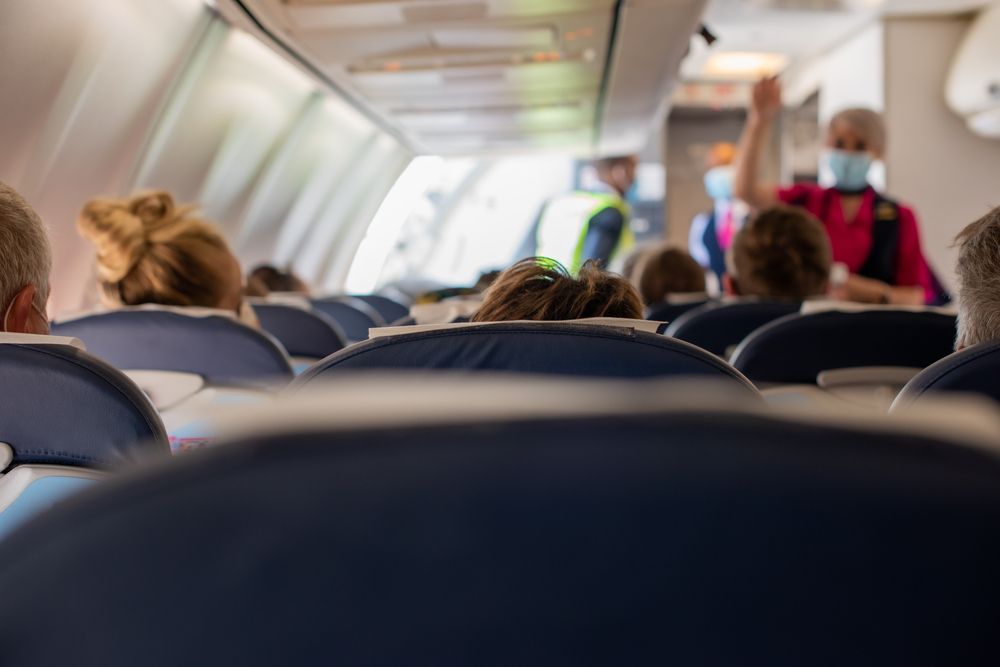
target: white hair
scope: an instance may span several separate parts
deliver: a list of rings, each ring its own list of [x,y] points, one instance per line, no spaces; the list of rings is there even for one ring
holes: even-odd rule
[[[959,306],[957,348],[966,347],[993,340],[1000,340],[1000,206],[967,227],[958,236],[959,257],[957,263]]]
[[[36,288],[35,304],[44,312],[49,293],[49,279],[52,263],[51,248],[46,230],[40,218],[28,203],[13,188],[0,181],[0,308],[8,308],[15,295],[29,284]]]

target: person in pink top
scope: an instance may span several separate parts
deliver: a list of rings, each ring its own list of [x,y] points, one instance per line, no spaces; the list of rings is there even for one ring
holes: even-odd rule
[[[910,305],[921,305],[934,298],[935,288],[931,272],[922,253],[918,225],[913,210],[877,192],[868,182],[868,171],[873,161],[881,157],[885,149],[886,133],[881,117],[869,109],[847,109],[834,116],[827,129],[825,159],[835,178],[834,188],[824,188],[814,184],[800,184],[784,187],[759,183],[757,168],[769,128],[781,110],[781,90],[776,78],[766,78],[754,86],[747,122],[735,161],[734,194],[758,210],[778,202],[800,206],[821,220],[830,239],[834,261],[845,264],[850,272],[846,285],[847,298],[859,302]]]

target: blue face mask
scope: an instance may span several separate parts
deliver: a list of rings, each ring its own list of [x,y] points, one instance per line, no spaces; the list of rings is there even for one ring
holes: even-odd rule
[[[639,186],[637,180],[634,180],[630,186],[623,196],[626,202],[633,204],[639,201]]]
[[[704,179],[704,183],[705,189],[710,198],[714,200],[728,200],[732,198],[733,184],[733,168],[730,166],[719,166],[708,170],[705,174]]]
[[[873,160],[870,154],[863,152],[857,152],[838,150],[831,150],[826,157],[827,163],[834,176],[836,188],[847,191],[857,191],[862,190],[868,186],[867,176]]]

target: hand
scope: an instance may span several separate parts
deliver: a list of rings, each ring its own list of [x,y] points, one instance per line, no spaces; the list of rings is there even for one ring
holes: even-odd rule
[[[894,305],[917,306],[923,306],[925,303],[925,296],[923,287],[894,287],[889,290],[888,303]]]
[[[749,111],[749,116],[751,120],[770,122],[774,120],[782,109],[781,86],[776,77],[766,77],[758,82],[753,86]]]

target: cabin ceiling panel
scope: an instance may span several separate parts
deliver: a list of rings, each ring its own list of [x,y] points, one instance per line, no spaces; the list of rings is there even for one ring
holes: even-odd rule
[[[241,0],[267,38],[277,41],[419,152],[445,154],[496,149],[506,153],[519,140],[526,149],[546,146],[588,154],[612,145],[618,150],[638,150],[644,145],[648,131],[666,108],[665,94],[676,80],[680,58],[704,8],[704,0],[401,0]],[[606,131],[615,131],[615,141],[594,140]],[[234,0],[215,0],[224,13],[226,5],[235,6]],[[242,10],[228,13],[233,20],[247,19]],[[638,122],[638,130],[619,131]],[[503,129],[503,138],[491,133]]]

